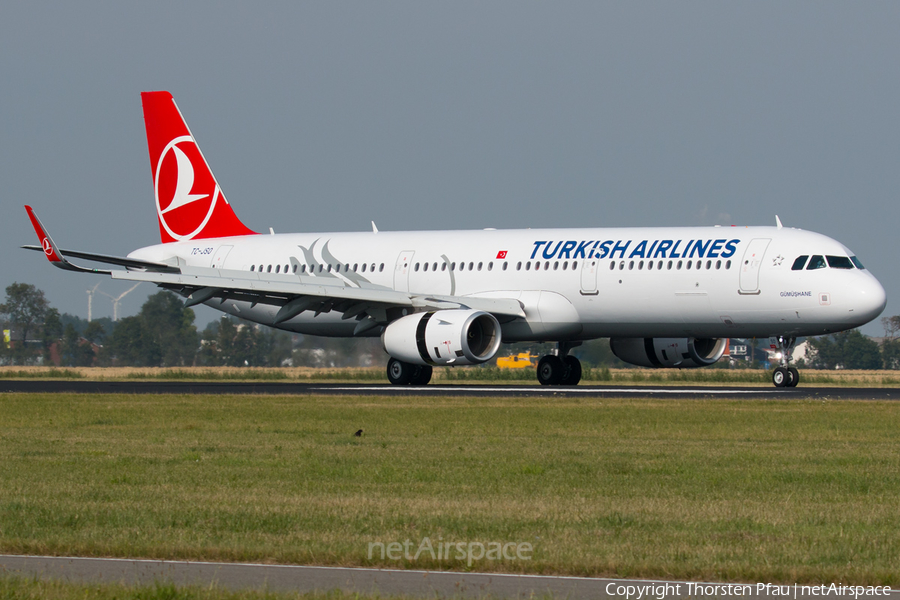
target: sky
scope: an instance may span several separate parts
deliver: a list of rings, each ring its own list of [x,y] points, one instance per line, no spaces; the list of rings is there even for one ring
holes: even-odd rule
[[[884,316],[900,314],[897,228],[900,206],[900,4],[825,2],[236,2],[5,2],[0,10],[0,208],[0,288],[19,281],[36,285],[60,311],[86,317],[89,287],[116,297],[132,284],[52,269],[41,255],[18,247],[37,243],[22,205],[32,204],[60,247],[117,255],[160,242],[139,92],[168,89],[173,95],[239,218],[258,232],[367,231],[373,219],[381,230],[636,226],[773,225],[777,213],[785,225],[816,231],[841,240],[881,280],[889,297]],[[120,301],[119,317],[137,313],[154,287],[144,283]],[[112,316],[112,301],[98,293],[93,299],[93,316]],[[196,307],[200,327],[219,314],[207,307]],[[883,332],[878,320],[862,329],[871,336]]]

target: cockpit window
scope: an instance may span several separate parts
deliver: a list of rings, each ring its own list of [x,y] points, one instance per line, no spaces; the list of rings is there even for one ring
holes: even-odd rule
[[[850,259],[857,268],[861,270],[865,269],[865,268],[856,256],[851,256]]]
[[[798,257],[794,262],[792,266],[792,270],[802,270],[805,265],[809,255],[804,255]]]
[[[840,256],[826,256],[829,267],[833,268],[844,269],[853,269],[853,264],[848,257]]]
[[[805,268],[808,270],[812,270],[824,268],[827,266],[826,262],[824,257],[820,255],[814,255],[810,260],[808,266]]]

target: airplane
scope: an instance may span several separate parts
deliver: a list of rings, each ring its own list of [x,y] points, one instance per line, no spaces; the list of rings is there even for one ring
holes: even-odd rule
[[[185,297],[185,307],[202,304],[243,319],[292,332],[324,336],[380,336],[388,358],[387,377],[391,384],[427,385],[436,366],[474,365],[493,360],[503,342],[553,342],[557,350],[540,358],[535,375],[541,385],[576,385],[582,377],[581,363],[570,351],[587,340],[609,338],[613,353],[627,363],[650,368],[696,368],[711,365],[722,358],[728,338],[771,338],[783,358],[772,374],[775,387],[796,387],[801,375],[789,362],[797,337],[828,334],[860,326],[878,317],[886,305],[885,289],[848,248],[825,235],[784,226],[776,215],[776,226],[629,228],[597,228],[405,232],[373,231],[333,233],[256,233],[238,218],[219,185],[171,94],[165,90],[141,93],[161,243],[140,248],[123,257],[59,249],[31,207],[25,207],[41,245],[22,247],[43,251],[54,267],[107,275],[114,279],[151,283]],[[100,269],[75,265],[70,259],[86,260],[124,268]]]

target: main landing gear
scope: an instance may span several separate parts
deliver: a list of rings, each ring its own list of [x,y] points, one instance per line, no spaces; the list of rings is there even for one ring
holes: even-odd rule
[[[429,383],[431,379],[433,371],[432,366],[422,365],[415,365],[398,360],[392,357],[389,361],[387,367],[387,372],[388,378],[391,384],[400,385],[425,385]]]
[[[543,356],[538,363],[537,370],[537,377],[540,385],[560,385],[573,386],[578,384],[582,375],[582,369],[580,361],[575,357],[568,354],[569,350],[581,344],[581,342],[559,342],[557,353]]]
[[[781,365],[775,369],[772,376],[775,387],[796,387],[800,380],[799,372],[796,368],[788,366],[792,358],[792,354],[797,338],[780,336],[773,339],[781,355]]]

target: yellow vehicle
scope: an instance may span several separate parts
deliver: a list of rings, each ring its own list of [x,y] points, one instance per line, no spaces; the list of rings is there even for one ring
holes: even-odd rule
[[[497,367],[503,369],[519,369],[533,367],[537,365],[531,360],[537,358],[537,356],[526,352],[515,355],[497,358]]]

